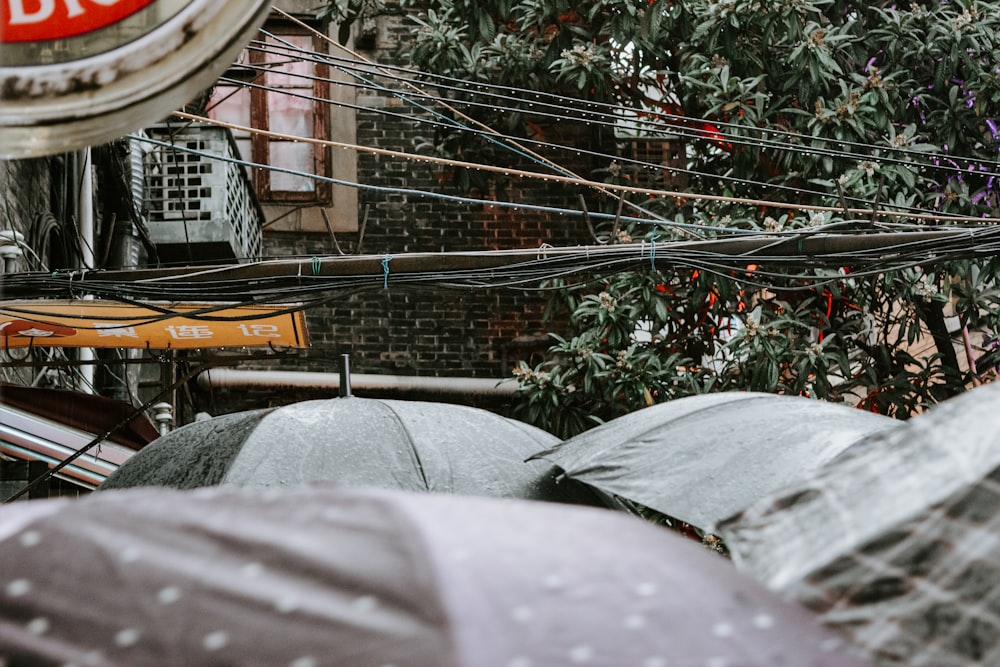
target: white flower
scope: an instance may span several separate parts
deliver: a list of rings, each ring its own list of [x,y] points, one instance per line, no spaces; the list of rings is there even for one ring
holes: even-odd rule
[[[561,57],[577,65],[588,65],[593,58],[595,54],[590,45],[577,44],[570,49],[566,49],[561,52]]]
[[[600,300],[600,308],[612,313],[616,309],[617,301],[612,295],[606,292],[601,292],[599,296]]]

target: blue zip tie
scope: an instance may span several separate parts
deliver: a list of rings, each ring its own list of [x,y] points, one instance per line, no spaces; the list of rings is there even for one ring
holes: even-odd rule
[[[382,267],[384,272],[383,281],[383,289],[388,289],[389,267],[389,263],[393,256],[387,253],[382,260]]]

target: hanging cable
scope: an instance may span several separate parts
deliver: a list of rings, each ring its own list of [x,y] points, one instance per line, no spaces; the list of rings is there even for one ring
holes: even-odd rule
[[[761,206],[780,209],[842,214],[900,217],[936,222],[955,221],[982,223],[1000,222],[1000,218],[979,218],[932,213],[905,213],[888,210],[843,209],[839,207],[792,203],[769,200],[685,192],[597,182],[554,175],[403,152],[335,141],[295,136],[238,125],[182,112],[175,112],[178,117],[266,137],[283,139],[406,159],[413,161],[462,167],[508,175],[581,186],[597,185],[618,192],[655,196]],[[359,184],[289,169],[248,162],[192,149],[188,149],[195,154],[254,167],[264,168],[358,188],[438,198],[453,201],[580,215],[579,211],[497,200],[484,200],[428,191]],[[709,229],[730,232],[743,231],[724,228],[673,222],[653,221],[659,225],[702,230]],[[132,136],[137,140],[156,144],[161,142],[146,137]],[[630,218],[628,220],[650,224],[648,219]],[[611,214],[592,213],[589,215],[614,218]]]

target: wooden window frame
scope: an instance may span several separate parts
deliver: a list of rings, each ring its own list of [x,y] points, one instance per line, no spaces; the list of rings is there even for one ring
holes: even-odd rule
[[[253,175],[255,188],[262,203],[277,204],[332,204],[332,193],[331,182],[324,180],[315,180],[313,191],[309,192],[273,190],[271,186],[271,171],[267,169],[255,169]],[[268,110],[268,96],[274,94],[262,88],[250,87],[251,119],[254,127],[267,131],[271,128]],[[325,39],[293,23],[281,22],[269,22],[264,26],[267,31],[279,37],[285,35],[312,36],[312,49],[319,53],[325,53]],[[330,103],[323,101],[313,101],[313,139],[328,140],[330,129]],[[330,91],[329,78],[329,66],[324,63],[314,63],[313,97],[317,100],[328,100]],[[260,134],[254,134],[251,138],[253,161],[263,164],[270,164],[270,146],[274,139]],[[313,173],[325,177],[330,177],[330,147],[313,144]],[[250,49],[249,61],[256,65],[265,65],[266,54],[256,49]],[[264,42],[267,36],[260,34],[259,40]]]

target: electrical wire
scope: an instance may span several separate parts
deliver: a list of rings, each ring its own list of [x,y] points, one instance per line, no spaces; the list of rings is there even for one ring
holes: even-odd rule
[[[582,187],[599,186],[617,192],[687,200],[711,201],[792,210],[852,215],[902,217],[933,222],[972,222],[980,224],[1000,222],[1000,218],[980,218],[932,213],[903,213],[885,209],[875,210],[857,209],[689,192],[606,183],[510,168],[409,153],[343,142],[296,136],[258,129],[183,112],[174,112],[177,116],[185,119],[267,137],[406,159],[413,161],[474,169],[511,176],[555,182]],[[356,183],[279,167],[263,165],[191,149],[182,149],[202,156],[316,179],[357,188],[436,198],[459,202],[578,215],[584,212],[508,201],[479,199],[431,191]],[[723,231],[737,233],[744,230],[738,230],[670,221],[652,221],[640,218],[621,218],[633,221],[672,227]],[[154,139],[134,135],[133,139],[156,144],[163,144]],[[618,216],[602,213],[589,213],[593,217],[613,219]]]
[[[569,97],[553,93],[465,80],[420,71],[420,83],[446,81],[446,84],[436,84],[439,88],[487,98],[482,102],[458,100],[427,93],[407,93],[421,96],[425,99],[452,104],[467,103],[472,106],[508,111],[526,112],[523,107],[497,104],[496,100],[513,103],[528,104],[540,107],[539,115],[561,120],[591,120],[596,123],[616,125],[625,120],[633,123],[634,114],[641,112],[646,119],[638,122],[647,130],[671,133],[689,128],[694,123],[703,123],[706,119],[658,111],[640,110],[630,107]],[[968,174],[970,167],[987,166],[994,171],[973,172],[988,176],[1000,176],[1000,162],[947,154],[930,154],[900,146],[880,146],[824,137],[808,136],[790,131],[746,125],[712,119],[711,124],[715,127],[816,142],[832,143],[858,149],[858,152],[821,149],[823,155],[869,161],[873,150],[906,157],[938,160],[942,158],[965,162],[967,166],[943,165],[938,162],[918,162],[884,156],[878,158],[884,162]],[[347,72],[354,71],[415,85],[412,69],[381,65],[374,72],[371,65],[359,64],[356,60],[337,57],[287,44],[286,51],[277,50],[263,42],[252,42],[250,47],[275,54],[287,55],[294,53],[303,60],[327,64]],[[763,142],[746,145],[793,150],[816,150],[820,147],[805,147],[792,142]],[[742,140],[739,136],[720,134],[721,138],[734,143]],[[355,85],[333,79],[325,79],[335,85]],[[703,131],[689,136],[705,139],[709,134]],[[379,71],[399,71],[406,75],[389,75]],[[534,96],[535,101],[527,100],[517,95]],[[328,39],[330,44],[344,48],[336,42]]]
[[[470,134],[481,136],[491,141],[504,140],[530,144],[536,147],[576,152],[576,154],[605,159],[610,163],[637,166],[652,172],[664,171],[739,185],[743,185],[783,192],[798,196],[809,195],[820,197],[831,197],[831,193],[800,187],[790,186],[725,175],[712,174],[683,167],[669,167],[619,155],[610,154],[574,146],[569,146],[541,140],[482,130],[458,124],[453,120],[447,122],[424,119],[414,115],[349,103],[331,98],[321,98],[300,93],[294,93],[262,84],[241,81],[227,77],[220,77],[221,82],[272,92],[276,92],[306,100],[378,115],[399,120],[404,120],[437,128],[460,129]],[[904,213],[908,212],[921,213],[927,210],[914,206],[893,204],[893,210]],[[845,196],[844,201],[859,204],[875,205],[876,201],[852,196]],[[638,205],[637,209],[655,219],[667,221],[662,217]],[[570,172],[557,168],[557,172],[569,177]],[[971,216],[966,216],[970,220],[978,219]],[[520,150],[514,152],[525,156]],[[696,136],[687,133],[688,138]],[[528,156],[532,160],[538,162],[535,158]]]
[[[355,60],[359,60],[361,57],[356,53],[352,51],[345,46],[338,43],[331,39],[326,35],[308,26],[301,21],[289,15],[285,12],[279,10],[279,13],[308,31],[324,40],[328,43],[351,55]],[[925,155],[924,153],[916,151],[910,151],[901,147],[896,147],[891,149],[900,152],[909,153],[915,155]],[[846,202],[848,199],[838,187],[838,194],[841,204],[846,207]],[[903,206],[898,206],[894,207],[898,210],[902,209],[914,211],[918,211],[922,210],[915,207]],[[420,89],[413,84],[410,79],[402,79],[408,87],[409,87],[419,91]],[[308,50],[307,53],[317,57],[325,58],[329,57],[325,54],[319,54],[314,51]],[[294,45],[284,42],[283,43],[290,47],[294,51],[299,52],[302,50]],[[639,210],[645,210],[631,202],[627,202],[631,208]],[[787,136],[795,136],[797,139],[802,137],[788,131]],[[873,209],[877,207],[877,202],[864,202],[871,204]],[[857,198],[848,198],[853,202],[864,201]],[[798,194],[804,194],[808,191],[800,190]],[[445,103],[446,108],[453,109],[454,111],[454,108]],[[376,66],[376,70],[385,71],[380,67]],[[477,121],[471,121],[476,123],[485,128],[482,124]],[[729,124],[734,127],[744,127],[733,124]],[[867,149],[871,149],[871,146],[863,145]],[[562,98],[565,100],[572,100],[572,98]],[[473,120],[465,116],[463,116],[468,120]],[[620,111],[624,108],[618,107],[619,111]],[[461,115],[461,112],[456,112],[456,114]],[[370,67],[365,71],[371,71]],[[610,108],[612,105],[604,105]],[[982,175],[982,168],[979,175]],[[531,91],[523,91],[527,93]],[[861,146],[861,144],[853,144],[857,145]],[[936,164],[940,164],[939,160]],[[1000,164],[1000,163],[991,163],[994,164]],[[710,174],[708,177],[711,178]]]
[[[759,187],[771,187],[794,192],[799,195],[806,194],[831,197],[831,193],[824,193],[803,188],[796,188],[774,184],[770,184],[744,179],[738,179],[731,177],[700,173],[684,169],[674,169],[673,171],[709,178],[747,184]],[[439,127],[444,126],[450,128],[454,126],[467,131],[488,134],[482,131],[458,125],[453,121],[442,123],[425,119],[416,122],[425,122]],[[315,101],[336,104],[350,108],[364,108],[356,105],[351,105],[333,100],[323,100],[299,94],[294,94]],[[289,44],[288,48],[299,53],[305,53],[315,57],[316,62],[323,62],[329,59],[313,51],[304,51],[295,48]],[[919,166],[923,168],[937,168],[952,169],[948,166],[932,165],[925,164],[919,165],[915,163],[900,161],[910,167]],[[380,86],[381,90],[400,96],[405,100],[410,101],[410,97],[422,95],[420,93],[410,94],[402,97],[399,92]],[[604,157],[612,161],[621,160],[618,156],[613,156],[585,150],[586,153]],[[303,75],[307,78],[326,81],[340,85],[345,83],[333,79]],[[896,206],[895,209],[916,212],[923,210],[916,207],[904,206]],[[488,136],[511,140],[516,139],[508,135],[500,135],[491,131]],[[259,84],[248,84],[254,87],[259,87],[277,92],[288,92]],[[861,157],[871,157],[866,155],[848,154],[842,152],[829,152],[829,154],[849,155],[854,158]],[[647,168],[662,169],[663,166],[636,162]],[[384,110],[373,110],[377,113],[385,113],[391,115],[397,115],[392,112],[388,112]],[[267,69],[259,66],[245,66],[250,68],[257,67],[259,76],[261,70]],[[555,144],[546,144],[546,142],[537,142],[541,145],[547,145],[551,147],[560,147]],[[423,96],[439,101],[444,101],[441,97]],[[864,201],[854,197],[846,198],[853,202]],[[773,144],[786,149],[791,144]],[[560,148],[575,150],[579,154],[584,153],[579,149],[572,149],[564,146]],[[981,171],[975,174],[982,177],[990,175]],[[363,86],[371,89],[372,83],[366,81]],[[245,82],[240,81],[228,80],[229,83],[242,84]],[[810,153],[816,153],[816,148],[806,148]],[[533,142],[529,139],[517,139],[520,141]],[[688,133],[685,136],[700,136]],[[365,72],[370,72],[371,68],[366,68]],[[965,216],[971,219],[976,219],[971,216]],[[927,156],[923,152],[918,155]],[[347,84],[360,86],[362,84]]]
[[[452,258],[463,255],[463,264],[476,263],[476,267],[424,270],[420,266],[443,266],[441,256],[402,255],[393,258],[394,263],[409,259],[412,270],[397,269],[386,284],[392,289],[463,289],[506,288],[532,292],[555,288],[538,287],[557,278],[578,277],[582,286],[600,275],[629,270],[652,270],[673,266],[702,270],[777,291],[809,289],[846,278],[838,270],[848,266],[851,277],[858,278],[918,266],[926,268],[953,260],[1000,256],[1000,228],[977,228],[921,237],[910,240],[848,250],[784,254],[762,252],[770,247],[767,237],[755,239],[764,243],[754,252],[721,252],[719,242],[657,243],[629,244],[580,248],[542,248],[531,251],[495,251],[475,253],[446,253]],[[101,272],[89,272],[83,280],[60,273],[17,274],[5,280],[5,291],[11,295],[60,296],[82,290],[97,297],[149,307],[149,300],[201,302],[225,300],[224,304],[206,306],[195,313],[199,319],[232,321],[248,317],[217,314],[223,309],[275,301],[286,304],[282,312],[292,312],[326,304],[346,293],[384,289],[380,256],[329,259],[328,270],[341,270],[336,274],[275,273],[268,266],[291,270],[295,262],[266,262],[215,269],[217,275],[226,270],[235,277],[207,280],[205,271],[184,271],[168,276],[143,280],[104,279]],[[191,312],[177,312],[167,304],[157,305],[157,314],[141,321],[154,321],[177,315],[191,317]],[[0,310],[32,315],[31,307],[7,306]],[[798,244],[795,239],[785,240],[791,250]],[[252,280],[245,273],[254,272]]]
[[[749,230],[745,230],[614,215],[609,213],[591,212],[518,202],[470,197],[434,191],[367,184],[314,174],[293,169],[249,161],[191,148],[177,146],[147,137],[132,134],[131,138],[137,141],[165,147],[211,159],[303,177],[364,190],[431,198],[458,203],[497,207],[581,217],[587,215],[593,218],[659,225],[674,228],[731,233],[756,233]],[[174,112],[181,118],[238,131],[253,133],[275,138],[284,138],[314,144],[396,157],[404,157],[419,162],[459,165],[515,176],[555,181],[576,186],[586,186],[592,182],[557,176],[412,154],[334,141],[305,138],[251,128],[182,112]],[[620,185],[608,185],[609,189],[649,194],[691,198],[693,195]],[[775,208],[793,208],[799,210],[820,210],[819,207],[795,206],[774,201]],[[704,195],[703,198],[731,199],[719,196]],[[934,220],[946,220],[935,215]],[[823,210],[840,210],[827,207]],[[867,215],[871,211],[861,211]]]

